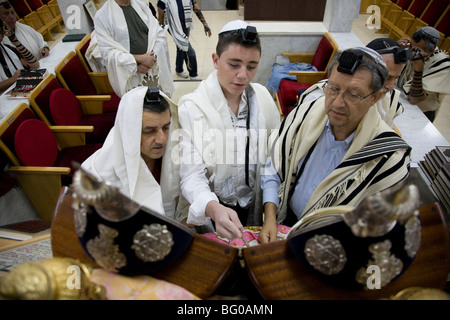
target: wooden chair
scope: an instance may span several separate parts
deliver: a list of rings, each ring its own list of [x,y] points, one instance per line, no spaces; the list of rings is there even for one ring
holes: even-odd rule
[[[382,33],[387,33],[389,38],[394,28],[397,28],[397,23],[404,11],[400,6],[394,3],[392,3],[389,8],[389,10],[382,15],[381,16],[381,27]]]
[[[51,13],[52,13],[53,17],[57,18],[61,27],[64,27],[64,22],[57,0],[53,0],[49,1],[46,1],[46,3],[49,8]]]
[[[443,42],[441,46],[439,48],[444,51],[450,52],[450,37],[446,37]]]
[[[30,26],[37,31],[43,36],[46,41],[54,41],[54,39],[47,25],[43,23],[37,12],[34,11],[32,12],[26,16],[24,18],[25,23]]]
[[[50,127],[37,118],[27,104],[21,103],[0,124],[0,148],[8,158],[12,165],[9,169],[23,189],[38,213],[42,219],[50,220],[62,186],[71,182],[72,168],[72,161],[82,162],[100,147],[100,144],[90,145],[84,145],[85,127],[76,132],[76,128],[54,126]]]
[[[238,258],[238,249],[224,245],[200,235],[195,234],[191,244],[183,255],[179,257],[176,261],[163,270],[155,272],[151,276],[183,287],[199,297],[204,299],[210,297],[227,277],[236,263]],[[70,257],[75,258],[94,267],[99,267],[88,255],[83,249],[75,232],[74,219],[74,210],[72,206],[73,198],[72,196],[73,192],[71,188],[64,187],[61,191],[53,216],[51,236],[52,240],[52,249],[54,257]]]
[[[46,2],[39,0],[28,0],[26,1],[31,9],[37,12],[43,22],[48,25],[49,29],[57,33],[62,33],[64,32],[61,27],[62,17],[61,13],[59,11],[59,7],[56,0],[50,5],[47,5]]]
[[[413,287],[423,287],[444,289],[450,267],[450,246],[449,233],[445,221],[444,213],[439,204],[435,203],[419,207],[422,229],[421,246],[413,262],[406,271],[391,283],[377,290],[350,290],[333,286],[320,279],[308,271],[305,266],[296,259],[287,240],[280,241],[243,250],[243,255],[246,267],[253,282],[265,299],[324,299],[328,300],[337,299],[380,299],[387,298],[406,288]]]
[[[120,101],[120,99],[114,92],[111,86],[106,72],[87,72],[83,66],[81,61],[74,51],[70,51],[62,60],[62,61],[55,66],[55,73],[58,79],[64,88],[68,89],[77,95],[111,95],[111,100],[105,102],[103,106],[103,112],[116,112]]]
[[[64,32],[60,24],[62,18],[56,17],[55,18],[47,5],[44,5],[39,8],[36,11],[38,14],[42,21],[44,21],[47,26],[49,30],[55,33],[62,33]]]

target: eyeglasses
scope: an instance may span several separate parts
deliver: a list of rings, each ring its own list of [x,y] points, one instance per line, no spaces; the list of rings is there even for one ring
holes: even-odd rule
[[[348,104],[357,104],[359,103],[368,97],[374,94],[375,92],[370,93],[366,96],[362,97],[356,94],[352,94],[352,93],[347,91],[343,92],[340,91],[340,90],[330,86],[327,84],[324,88],[324,92],[327,97],[335,99],[340,93],[342,93],[342,97],[344,101]]]

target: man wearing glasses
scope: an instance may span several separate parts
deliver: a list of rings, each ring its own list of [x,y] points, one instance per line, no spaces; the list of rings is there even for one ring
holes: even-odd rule
[[[304,215],[318,209],[332,206],[347,205],[355,206],[367,196],[388,188],[407,178],[409,172],[410,148],[383,120],[374,106],[384,93],[383,89],[388,76],[388,70],[382,57],[375,50],[364,47],[345,50],[341,53],[336,54],[328,70],[329,78],[324,90],[325,95],[313,101],[302,104],[292,111],[280,126],[279,130],[271,135],[268,148],[270,153],[266,171],[262,178],[264,213],[264,225],[259,238],[261,243],[276,241],[277,223],[292,226]]]

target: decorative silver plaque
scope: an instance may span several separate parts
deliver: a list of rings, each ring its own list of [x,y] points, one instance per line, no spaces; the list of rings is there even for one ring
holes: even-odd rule
[[[120,234],[116,229],[108,227],[102,224],[98,224],[98,228],[100,235],[94,239],[87,241],[87,249],[98,265],[110,271],[114,272],[118,272],[118,269],[125,267],[127,263],[125,255],[119,251],[119,246],[114,244],[114,239]]]
[[[369,260],[366,268],[363,267],[358,270],[355,277],[357,282],[363,285],[367,285],[367,280],[371,273],[366,271],[371,266],[375,266],[379,267],[380,273],[380,286],[383,287],[391,282],[396,276],[400,274],[403,268],[403,264],[401,260],[395,257],[390,251],[392,244],[390,240],[385,240],[385,241],[373,244],[370,245],[368,249],[372,254],[372,260]]]
[[[135,251],[137,257],[145,262],[153,262],[163,260],[170,252],[174,243],[173,240],[172,233],[168,230],[166,225],[154,224],[148,225],[144,225],[143,228],[136,233],[133,238],[133,244],[131,248]]]
[[[336,239],[329,235],[316,235],[309,239],[306,243],[304,251],[308,262],[312,267],[324,274],[329,275],[338,274],[344,267],[347,261],[345,250],[339,240]]]

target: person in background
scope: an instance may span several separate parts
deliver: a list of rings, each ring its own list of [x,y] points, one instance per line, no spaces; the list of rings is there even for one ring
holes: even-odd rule
[[[175,90],[170,69],[169,57],[165,30],[161,28],[157,20],[151,12],[149,6],[140,0],[108,0],[95,15],[94,23],[97,42],[93,44],[98,47],[105,65],[111,85],[117,95],[121,97],[128,91],[138,86],[157,86],[166,94],[170,96]]]
[[[11,36],[11,30],[6,27],[2,20],[0,20],[0,62],[2,66],[0,70],[0,92],[3,92],[15,83],[20,75],[21,70],[29,68],[39,68],[39,61],[16,39],[14,42],[15,46],[13,46],[2,43],[4,36]]]
[[[6,1],[0,3],[0,18],[10,31],[11,38],[7,37],[2,40],[4,44],[15,46],[15,40],[21,43],[37,60],[46,57],[50,54],[50,49],[47,43],[41,34],[29,26],[18,22],[14,8]]]
[[[385,62],[388,70],[388,77],[384,86],[384,96],[377,102],[376,106],[382,118],[390,127],[394,126],[393,120],[404,112],[404,107],[399,101],[401,93],[399,90],[395,89],[396,82],[406,64],[412,57],[411,51],[403,48],[394,40],[387,38],[376,38],[365,46],[378,52]],[[301,94],[297,105],[313,100],[324,94],[323,89],[327,83],[327,78],[310,87]]]
[[[436,115],[442,103],[444,96],[450,94],[450,60],[448,54],[440,50],[437,46],[440,40],[440,35],[438,31],[431,27],[427,26],[419,29],[415,32],[411,38],[403,38],[398,40],[399,46],[412,50],[414,55],[413,59],[409,61],[398,80],[397,85],[402,88],[408,99],[412,104],[416,104],[432,123],[435,119]]]
[[[172,36],[175,42],[177,48],[176,57],[176,66],[175,70],[178,76],[185,78],[190,77],[191,80],[199,80],[196,55],[195,51],[189,41],[189,35],[193,25],[192,11],[196,14],[201,23],[203,24],[205,35],[209,37],[211,36],[211,31],[196,0],[158,0],[157,6],[158,10],[158,20],[161,25],[168,25],[169,32]],[[183,71],[183,66],[185,62],[188,72]]]

